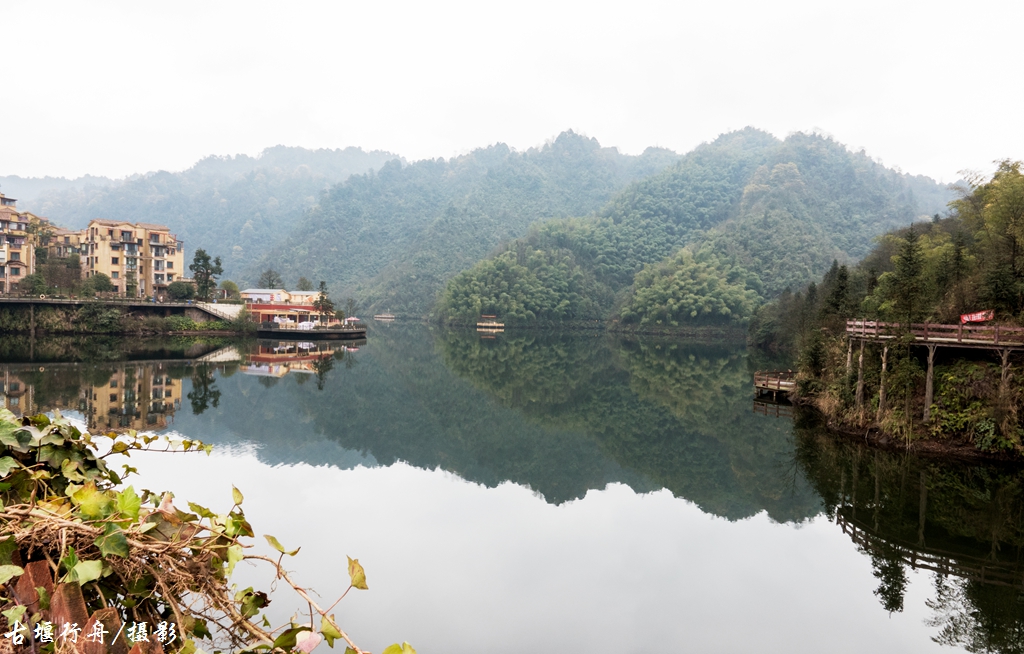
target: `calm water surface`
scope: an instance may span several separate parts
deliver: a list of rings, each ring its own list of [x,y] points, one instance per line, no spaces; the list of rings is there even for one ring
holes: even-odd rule
[[[362,646],[378,652],[390,642],[408,640],[421,652],[903,652],[1024,650],[1024,503],[1018,470],[942,464],[876,451],[826,436],[808,419],[752,403],[751,371],[767,364],[741,347],[589,334],[500,334],[493,338],[392,324],[377,328],[356,348],[259,343],[53,339],[0,341],[5,401],[15,413],[59,409],[98,430],[136,428],[216,443],[213,456],[137,455],[138,485],[225,510],[233,483],[246,494],[245,509],[256,530],[303,549],[291,565],[299,579],[315,587],[329,604],[347,586],[346,555],[358,557],[367,569],[370,591],[349,593],[337,617]],[[237,583],[270,585],[264,570],[242,568]],[[280,618],[299,608],[283,595],[270,608]]]

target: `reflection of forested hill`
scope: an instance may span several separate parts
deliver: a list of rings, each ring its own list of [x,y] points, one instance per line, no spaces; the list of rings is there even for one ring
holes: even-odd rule
[[[797,458],[801,468],[823,499],[828,516],[838,522],[871,560],[879,585],[875,592],[884,608],[891,611],[902,611],[910,568],[934,570],[935,597],[928,603],[934,614],[929,623],[938,629],[937,642],[960,646],[972,652],[1020,652],[1024,637],[1024,477],[1020,470],[968,465],[956,462],[922,460],[906,454],[896,454],[836,440],[805,418],[797,427]]]
[[[180,416],[175,423],[176,430],[210,442],[251,442],[258,446],[258,456],[269,463],[301,461],[343,466],[404,461],[421,468],[442,468],[468,480],[492,486],[507,480],[532,487],[549,501],[559,503],[583,496],[589,489],[602,488],[610,482],[624,482],[641,492],[653,488],[606,457],[586,434],[525,423],[516,411],[501,406],[447,369],[433,347],[428,332],[420,326],[408,328],[395,324],[392,328],[370,333],[370,345],[334,364],[320,392],[313,378],[290,374],[280,379],[252,377],[238,372],[215,380],[220,394],[217,410],[210,409],[199,416]]]
[[[738,519],[766,510],[777,520],[799,520],[815,514],[818,507],[816,498],[793,467],[790,429],[788,422],[761,418],[750,413],[749,379],[742,347],[684,346],[665,342],[609,341],[604,338],[563,333],[527,333],[484,342],[472,334],[447,334],[440,341],[449,367],[536,422],[579,430],[595,437],[604,452],[625,467],[716,514]]]
[[[165,427],[214,444],[254,444],[257,455],[270,464],[300,461],[346,467],[405,461],[420,468],[442,468],[467,480],[492,486],[507,481],[529,486],[554,504],[571,500],[613,482],[625,482],[640,493],[664,487],[708,510],[736,520],[766,510],[777,520],[801,520],[817,511],[816,499],[792,468],[792,446],[788,422],[754,416],[750,411],[749,379],[743,350],[725,346],[681,346],[653,341],[611,340],[599,333],[505,335],[483,342],[476,333],[430,333],[423,325],[395,325],[372,329],[368,344],[356,352],[338,353],[321,381],[313,374],[290,373],[280,378],[248,375],[238,366],[175,368],[167,374],[185,380],[176,396],[181,404]],[[39,380],[66,406],[76,397],[77,384],[109,384],[111,371],[107,365],[94,380],[80,367],[67,385],[49,372]],[[122,390],[90,387],[93,400]]]

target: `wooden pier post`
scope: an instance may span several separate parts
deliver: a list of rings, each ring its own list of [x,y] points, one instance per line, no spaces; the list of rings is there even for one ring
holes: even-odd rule
[[[862,408],[864,397],[863,364],[864,358],[864,341],[861,339],[858,363],[858,377],[856,389],[856,406],[858,410]]]
[[[852,339],[848,339],[848,351],[847,356],[846,367],[847,385],[850,376],[852,372],[852,354],[853,350]]]
[[[920,547],[925,547],[925,538],[924,534],[926,522],[927,502],[927,480],[925,470],[921,470],[919,478],[919,512],[918,541],[917,545]]]
[[[886,382],[887,361],[888,349],[887,343],[883,348],[881,368],[879,394],[879,400],[878,409],[876,415],[876,422],[880,422],[887,407]]]
[[[999,353],[1001,357],[1001,379],[1000,390],[1001,396],[1005,397],[1009,389],[1009,357],[1011,350],[1008,348],[999,349]]]
[[[933,377],[934,357],[937,346],[930,344],[926,346],[928,347],[926,382],[924,416],[924,422],[930,422],[930,410],[933,400]]]

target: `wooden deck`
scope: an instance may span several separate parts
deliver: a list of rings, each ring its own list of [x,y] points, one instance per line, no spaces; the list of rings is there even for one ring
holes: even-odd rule
[[[754,373],[754,383],[755,393],[757,397],[770,393],[775,399],[780,393],[788,394],[796,389],[795,373],[791,370],[786,371],[758,371]]]
[[[1024,348],[1024,328],[995,325],[919,323],[910,325],[909,333],[919,342],[939,345],[959,347],[1013,348]],[[851,339],[880,340],[892,340],[907,332],[904,326],[894,323],[870,321],[851,320],[847,321],[846,332]]]

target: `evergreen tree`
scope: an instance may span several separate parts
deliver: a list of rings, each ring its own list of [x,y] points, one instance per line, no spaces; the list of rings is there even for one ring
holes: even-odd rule
[[[188,266],[193,275],[197,297],[202,300],[210,300],[213,292],[217,285],[216,277],[223,273],[220,257],[211,258],[204,249],[197,249],[194,255],[193,263]]]
[[[317,298],[313,301],[313,306],[319,315],[322,323],[327,321],[329,317],[335,310],[333,302],[329,298],[326,282],[321,280],[319,287],[319,292]]]

